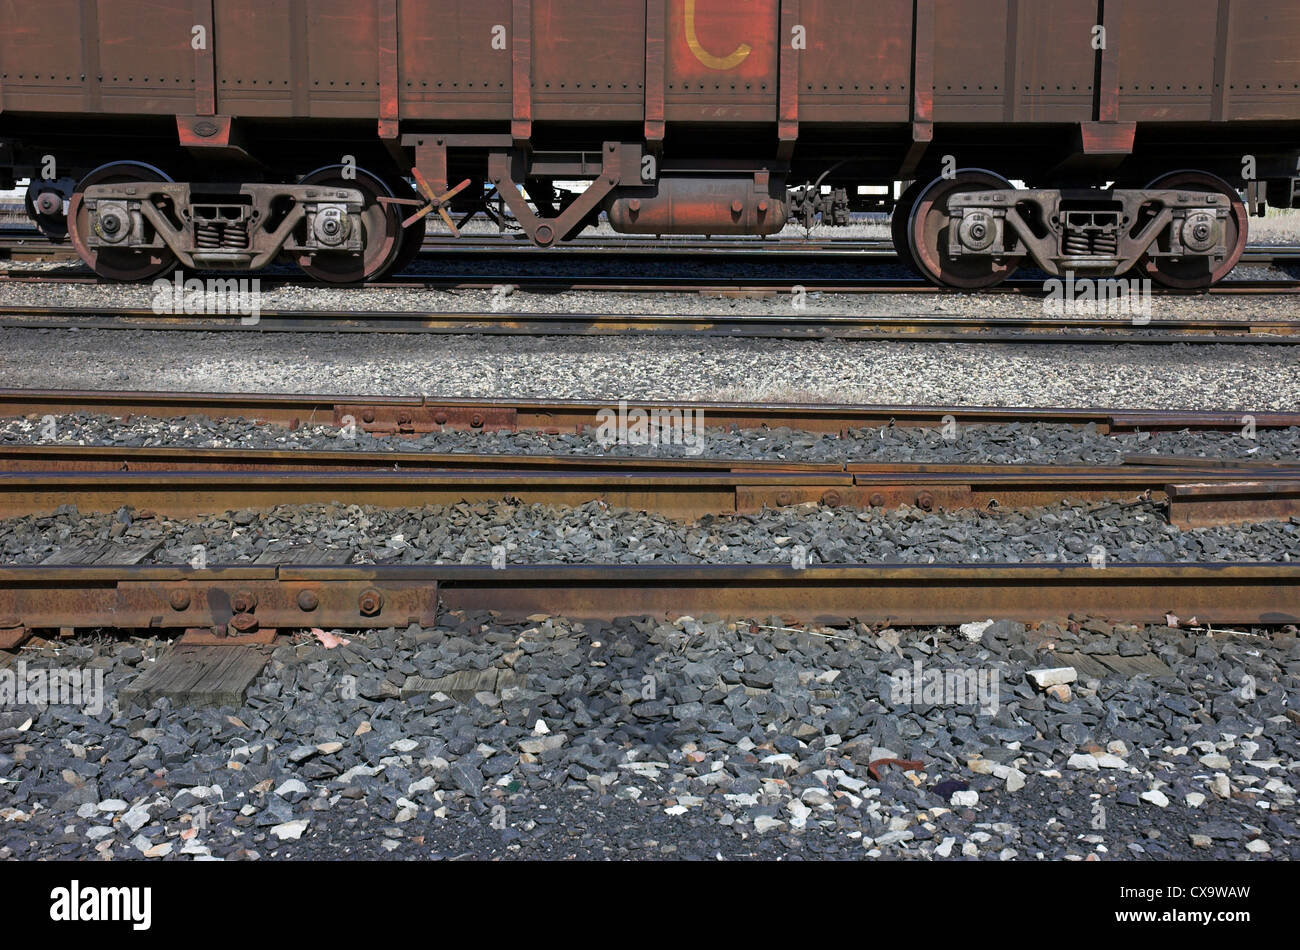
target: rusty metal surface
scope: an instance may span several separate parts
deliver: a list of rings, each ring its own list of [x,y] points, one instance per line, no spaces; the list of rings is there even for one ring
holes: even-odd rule
[[[761,174],[700,177],[664,176],[653,189],[636,189],[618,193],[604,204],[610,225],[616,232],[631,234],[775,234],[785,227],[789,215],[784,181],[770,182],[765,171]]]
[[[215,114],[256,118],[366,119],[377,136],[395,137],[400,123],[484,124],[527,141],[537,124],[627,123],[654,143],[665,139],[665,124],[768,125],[778,142],[793,143],[807,128],[893,126],[919,144],[930,141],[933,125],[1081,125],[1132,119],[1146,124],[1233,121],[1293,121],[1300,117],[1293,51],[1300,28],[1300,11],[1291,0],[1128,0],[1109,4],[1071,0],[487,0],[385,0],[359,4],[349,0],[47,0],[41,4],[0,1],[4,110],[32,113]],[[191,26],[210,24],[207,49],[191,48]],[[792,26],[807,27],[806,49],[789,43]],[[1104,47],[1088,42],[1098,22],[1108,29]]]
[[[668,122],[775,122],[777,117],[779,0],[751,0],[747,3],[720,3],[715,0],[669,0],[667,14],[665,114]]]
[[[115,626],[120,629],[177,628],[225,628],[232,637],[267,629],[321,626],[380,627],[413,623],[433,624],[437,600],[437,577],[413,575],[386,579],[379,590],[368,569],[359,567],[325,582],[308,576],[292,580],[278,575],[281,567],[217,567],[202,571],[184,569],[75,567],[49,575],[49,568],[0,568],[0,613],[18,617],[26,628]]]
[[[1118,95],[1120,115],[1129,120],[1208,121],[1213,117],[1213,105],[1219,92],[1216,81],[1216,65],[1224,65],[1216,54],[1219,0],[1144,0],[1120,5],[1117,19],[1124,36],[1141,45],[1146,56],[1119,56]]]
[[[531,60],[532,116],[536,121],[573,120],[643,123],[647,2],[643,0],[532,0],[531,29],[532,33]]]
[[[852,476],[843,473],[727,472],[671,472],[643,473],[620,471],[605,472],[369,472],[281,472],[260,474],[231,472],[111,472],[0,474],[0,517],[48,513],[67,503],[82,512],[110,512],[127,505],[165,517],[181,517],[243,509],[268,509],[278,505],[341,504],[402,508],[515,499],[522,503],[573,507],[597,500],[616,508],[659,512],[671,517],[690,518],[736,510],[738,486],[786,485],[796,479],[801,489],[824,491],[851,486]]]
[[[1269,472],[1270,478],[1250,481],[1202,480],[1196,482],[1170,484],[1166,490],[1169,500],[1168,516],[1171,523],[1182,528],[1265,520],[1282,520],[1300,518],[1300,480],[1280,478]]]
[[[934,122],[1083,122],[1093,117],[1093,80],[1098,55],[1089,42],[1098,11],[1096,4],[1067,0],[936,0]],[[1064,36],[1078,36],[1079,43],[1062,42]]]
[[[807,621],[860,621],[926,624],[962,622],[985,615],[1030,621],[1076,613],[1134,622],[1163,622],[1166,613],[1197,617],[1201,622],[1282,624],[1300,621],[1300,564],[1209,564],[1205,565],[1126,565],[1103,568],[1052,565],[928,566],[859,565],[795,569],[760,566],[528,566],[500,570],[465,566],[377,567],[372,566],[219,568],[203,571],[175,568],[0,568],[0,614],[29,629],[98,627],[172,629],[230,624],[250,602],[251,629],[317,626],[355,628],[434,623],[437,604],[451,610],[491,610],[510,619],[543,612],[576,617],[712,615],[740,619],[774,616]],[[303,590],[316,596],[305,600],[310,610],[298,603]]]
[[[0,444],[0,472],[58,472],[277,471],[476,470],[561,472],[623,469],[704,472],[735,471],[844,472],[842,463],[751,460],[697,457],[639,458],[633,461],[621,456],[473,454],[335,450],[250,450],[235,448],[126,447],[102,445],[26,445]],[[1193,464],[1187,470],[1198,470]]]
[[[506,613],[560,612],[572,616],[607,616],[631,612],[661,615],[716,614],[732,617],[777,616],[811,619],[853,618],[867,622],[952,623],[986,615],[1028,620],[1077,612],[1133,621],[1161,622],[1168,611],[1213,622],[1291,623],[1300,615],[1300,565],[1130,566],[1105,568],[1040,566],[818,567],[799,570],[766,568],[694,568],[657,577],[652,571],[599,568],[580,575],[529,567],[508,578],[500,572],[480,571],[477,577],[447,574],[441,580],[442,603],[449,608],[496,609]]]
[[[67,472],[266,471],[384,471],[388,470],[544,472],[625,470],[632,471],[745,472],[849,472],[865,485],[875,476],[897,477],[948,476],[981,484],[986,478],[1077,478],[1080,482],[1107,479],[1110,484],[1131,486],[1208,475],[1236,480],[1241,472],[1300,473],[1300,460],[1292,461],[1140,455],[1127,456],[1120,467],[1077,465],[1018,465],[906,462],[824,462],[716,457],[631,457],[618,455],[433,453],[395,451],[264,449],[55,444],[7,444],[0,444],[0,472]]]
[[[1143,50],[1143,56],[1119,55],[1119,98],[1122,117],[1139,121],[1192,122],[1296,118],[1294,36],[1300,28],[1300,9],[1290,0],[1236,0],[1132,0],[1120,6],[1119,25],[1125,42]]]
[[[1195,456],[1180,456],[1149,454],[1129,454],[1122,459],[1124,465],[1211,469],[1231,468],[1240,471],[1249,471],[1253,472],[1273,470],[1295,469],[1300,464],[1300,460],[1278,460],[1247,458],[1207,458]]]
[[[510,0],[445,0],[436,4],[421,0],[403,0],[398,4],[401,117],[408,119],[475,120],[508,123],[512,114],[513,71],[509,48],[493,48],[493,27],[514,25]]]
[[[592,400],[462,400],[421,397],[213,393],[161,393],[91,390],[0,389],[0,417],[35,416],[73,412],[91,412],[124,418],[134,415],[168,418],[190,415],[245,418],[288,425],[313,424],[340,425],[344,415],[351,415],[360,430],[401,430],[400,415],[409,414],[414,428],[426,418],[431,426],[473,429],[476,415],[485,425],[497,418],[503,431],[538,430],[560,433],[599,427],[603,413],[618,412],[618,405]],[[1020,422],[1096,426],[1099,431],[1206,429],[1239,432],[1244,425],[1242,412],[1079,409],[778,403],[630,401],[624,404],[627,411],[696,412],[706,427],[756,428],[785,426],[809,432],[842,432],[848,429],[888,425],[940,427],[948,415],[962,425]],[[1300,427],[1300,412],[1250,412],[1258,429]],[[373,412],[374,421],[366,422],[366,410]],[[437,422],[445,412],[447,422]]]
[[[870,29],[841,28],[808,30],[808,49],[798,58],[797,87],[797,118],[804,123],[853,122],[907,123],[911,118],[911,53],[913,29],[913,0],[801,0],[798,24],[840,23],[869,18]],[[789,22],[783,24],[783,38],[791,37]],[[784,43],[783,55],[790,44]]]
[[[572,507],[595,501],[616,508],[652,512],[684,519],[806,504],[855,508],[913,506],[926,511],[969,508],[1019,508],[1057,504],[1063,501],[1170,500],[1171,521],[1185,527],[1246,521],[1283,520],[1300,514],[1300,472],[1270,471],[1268,480],[1243,481],[1240,471],[1184,471],[1168,468],[1000,468],[996,466],[955,467],[946,471],[871,470],[869,466],[855,466],[855,471],[783,469],[779,464],[721,469],[716,461],[694,470],[687,461],[654,469],[635,459],[609,459],[604,466],[573,469],[553,465],[513,471],[508,468],[392,471],[391,467],[362,469],[343,452],[316,453],[317,469],[291,468],[290,453],[273,453],[264,467],[227,451],[232,468],[220,470],[184,470],[159,459],[154,470],[88,471],[84,453],[78,468],[33,471],[29,468],[0,472],[0,517],[42,516],[68,504],[83,512],[112,512],[126,505],[158,517],[209,515],[240,509],[266,510],[280,505],[341,504],[401,508],[510,500],[520,503]],[[97,458],[122,460],[130,455],[118,448]],[[59,465],[67,458],[66,452],[44,457]],[[39,458],[39,451],[18,455]],[[209,463],[223,456],[208,454]]]
[[[217,59],[217,112],[237,115],[330,118],[369,118],[380,120],[380,18],[377,3],[355,3],[350,0],[281,0],[272,4],[257,0],[214,0],[215,26],[213,41]]]
[[[759,299],[788,298],[793,283],[790,279],[761,277],[724,281],[710,274],[696,277],[644,276],[633,279],[620,274],[572,276],[520,274],[514,267],[508,277],[485,278],[482,273],[430,277],[408,273],[367,281],[370,289],[443,291],[490,290],[507,282],[517,290],[541,293],[561,291],[596,291],[614,293],[690,293],[726,299]],[[807,290],[831,294],[865,294],[888,293],[944,295],[953,293],[951,288],[918,282],[918,278],[869,277],[853,281],[806,277],[798,284]],[[1206,289],[1192,291],[1156,286],[1153,291],[1156,296],[1175,298],[1205,294],[1238,297],[1300,295],[1300,280],[1243,278],[1217,283]],[[33,273],[28,271],[0,270],[0,285],[54,284],[95,286],[110,282],[94,275]],[[1044,290],[1042,281],[1015,277],[985,292],[1002,293],[1041,299]],[[292,288],[302,284],[302,277],[262,277],[262,290]]]
[[[418,333],[528,335],[702,334],[732,337],[945,341],[1063,345],[1101,342],[1161,346],[1174,342],[1232,345],[1288,345],[1300,342],[1300,319],[1177,318],[1160,320],[1139,326],[1110,317],[966,317],[948,314],[794,315],[790,316],[584,313],[539,313],[526,315],[489,312],[433,311],[264,310],[254,322],[234,312],[225,316],[158,313],[146,308],[50,307],[15,306],[0,312],[0,326],[97,329],[216,330],[239,332]]]
[[[166,115],[193,114],[196,100],[195,52],[191,47],[191,28],[196,22],[192,0],[158,3],[147,0],[52,0],[40,3],[10,0],[0,4],[0,69],[5,75],[5,111],[147,113]]]

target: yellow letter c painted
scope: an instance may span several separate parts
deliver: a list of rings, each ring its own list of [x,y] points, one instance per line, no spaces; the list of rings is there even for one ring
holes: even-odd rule
[[[696,0],[685,0],[685,29],[688,46],[697,59],[707,67],[717,70],[732,70],[746,59],[753,49],[748,44],[742,43],[729,56],[723,57],[715,56],[704,49],[698,37],[695,20]]]

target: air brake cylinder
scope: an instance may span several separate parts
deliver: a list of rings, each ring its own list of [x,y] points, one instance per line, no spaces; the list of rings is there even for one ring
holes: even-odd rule
[[[617,190],[604,204],[612,229],[620,233],[651,234],[768,235],[781,231],[790,214],[783,181],[762,170],[750,173],[702,174],[665,174],[654,184]]]

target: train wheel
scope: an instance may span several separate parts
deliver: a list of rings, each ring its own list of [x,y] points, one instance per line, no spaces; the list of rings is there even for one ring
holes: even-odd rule
[[[25,195],[25,209],[29,218],[52,243],[61,243],[68,238],[68,221],[64,211],[64,204],[76,190],[77,182],[69,177],[51,181],[35,178],[30,183]]]
[[[384,276],[401,273],[419,256],[427,230],[427,215],[402,230],[400,246],[392,262],[384,272]],[[404,179],[396,178],[391,180],[390,189],[395,197],[404,198],[419,198],[418,194]],[[396,206],[400,213],[402,206]]]
[[[375,175],[360,168],[355,169],[355,177],[344,179],[342,164],[320,168],[301,179],[300,184],[311,184],[360,190],[365,197],[361,220],[363,249],[361,255],[324,253],[315,255],[299,255],[297,264],[309,276],[327,283],[358,283],[373,279],[382,274],[396,259],[402,244],[402,232],[400,206],[380,204],[380,196],[393,197],[391,188]]]
[[[1249,227],[1247,209],[1236,189],[1223,179],[1207,172],[1190,170],[1175,172],[1159,177],[1145,187],[1149,189],[1183,189],[1197,191],[1217,192],[1228,196],[1231,204],[1230,213],[1225,223],[1225,245],[1229,252],[1222,264],[1212,269],[1207,258],[1167,258],[1143,256],[1135,267],[1137,274],[1148,277],[1163,286],[1180,289],[1200,289],[1209,287],[1221,280],[1236,266],[1246,247]]]
[[[890,221],[891,235],[896,254],[903,265],[919,274],[920,268],[911,252],[908,234],[911,213],[916,199],[924,188],[922,182],[913,182],[900,196],[893,209]]]
[[[155,167],[141,162],[123,161],[100,166],[81,180],[69,201],[68,218],[70,238],[79,255],[97,274],[110,280],[127,281],[147,281],[174,271],[177,265],[176,256],[168,249],[91,248],[89,243],[92,227],[91,216],[83,201],[84,190],[94,185],[134,182],[172,182],[171,178]]]
[[[1019,266],[1021,258],[966,257],[954,259],[948,255],[949,197],[962,192],[1012,188],[1007,180],[991,172],[980,169],[962,169],[952,179],[940,177],[928,185],[915,200],[908,222],[908,239],[911,256],[922,275],[937,285],[965,289],[980,289],[994,286],[1009,277]]]

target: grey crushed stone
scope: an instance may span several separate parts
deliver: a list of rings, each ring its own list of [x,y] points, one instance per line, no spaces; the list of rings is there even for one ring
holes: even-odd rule
[[[0,521],[0,554],[7,563],[35,564],[70,544],[110,539],[115,545],[154,539],[161,545],[142,563],[185,564],[193,558],[193,546],[202,546],[209,564],[247,562],[262,554],[307,545],[346,552],[349,563],[412,564],[491,564],[494,547],[504,546],[508,563],[721,564],[789,563],[798,547],[804,548],[808,563],[1088,563],[1094,548],[1103,548],[1108,562],[1292,561],[1300,551],[1300,519],[1180,530],[1167,522],[1160,507],[1142,500],[1127,503],[1069,504],[1033,509],[924,511],[914,508],[860,510],[811,506],[790,507],[749,514],[704,517],[690,525],[659,514],[613,509],[598,500],[567,509],[505,501],[400,509],[335,505],[278,506],[268,511],[245,510],[198,518],[144,517],[126,506],[115,513],[81,513],[67,504],[50,513]]]
[[[51,345],[50,330],[0,329],[0,387],[244,392],[425,394],[434,397],[645,399],[1011,406],[1194,409],[1232,411],[1293,410],[1300,402],[1294,351],[1284,346],[1001,345],[740,339],[680,336],[592,337],[439,336],[435,335],[250,333],[112,330],[57,331],[57,345]]]
[[[306,632],[281,645],[240,708],[187,709],[161,699],[147,709],[116,706],[117,692],[154,661],[164,643],[85,636],[55,644],[37,640],[21,653],[28,667],[103,668],[106,682],[102,709],[28,705],[0,710],[0,762],[7,780],[0,806],[0,859],[141,859],[146,850],[164,860],[311,858],[787,858],[1216,860],[1300,857],[1295,805],[1300,740],[1286,703],[1300,672],[1295,628],[1223,633],[1050,620],[1034,632],[1002,620],[974,643],[948,629],[792,628],[691,618],[580,623],[555,617],[504,625],[482,615],[445,614],[436,628],[349,633],[349,644],[328,650]],[[1075,652],[1112,652],[1134,641],[1153,651],[1173,676],[1080,678],[1068,703],[1049,698],[1027,684],[1026,670],[1067,664]],[[908,703],[893,692],[897,676],[921,669],[979,671],[997,686],[997,701],[985,712],[950,695]],[[401,694],[401,684],[415,675],[481,683],[476,692]],[[867,764],[888,755],[922,761],[922,771],[871,778]],[[1111,754],[1118,763],[1093,772],[1068,765],[1077,754]],[[306,823],[300,839],[282,841],[275,831]]]

